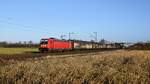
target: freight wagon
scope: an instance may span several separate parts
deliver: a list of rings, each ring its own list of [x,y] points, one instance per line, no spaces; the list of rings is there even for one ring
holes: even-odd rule
[[[40,47],[39,50],[43,52],[44,51],[59,51],[70,50],[74,50],[79,49],[77,50],[82,49],[99,49],[106,48],[104,49],[109,48],[122,48],[122,45],[121,45],[117,43],[109,44],[102,44],[95,42],[81,41],[77,41],[71,40],[67,41],[69,40],[61,40],[53,38],[44,38],[46,39],[41,39],[40,43]]]

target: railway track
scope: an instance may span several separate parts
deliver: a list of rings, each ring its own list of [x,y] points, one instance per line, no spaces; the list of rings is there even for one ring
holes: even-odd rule
[[[16,61],[23,61],[31,59],[43,59],[44,57],[51,56],[58,56],[58,57],[62,55],[78,54],[84,54],[96,52],[108,51],[119,50],[117,49],[97,49],[93,50],[76,50],[72,51],[58,52],[49,52],[45,53],[37,52],[28,52],[20,54],[0,54],[0,63],[7,63],[11,60]]]

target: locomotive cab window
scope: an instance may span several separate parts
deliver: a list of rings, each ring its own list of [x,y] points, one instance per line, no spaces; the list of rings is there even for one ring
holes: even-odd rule
[[[48,40],[46,39],[42,39],[40,42],[40,44],[48,44]]]

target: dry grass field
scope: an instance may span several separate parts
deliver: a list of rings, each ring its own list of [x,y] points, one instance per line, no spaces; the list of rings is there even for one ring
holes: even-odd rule
[[[0,67],[0,83],[3,84],[14,84],[12,83],[19,84],[98,84],[149,84],[150,82],[150,51],[138,51],[134,50],[130,51],[124,50],[118,50],[116,51],[108,51],[89,53],[76,54],[57,56],[47,56],[42,59],[37,59],[22,61],[16,61],[11,64],[1,64]]]

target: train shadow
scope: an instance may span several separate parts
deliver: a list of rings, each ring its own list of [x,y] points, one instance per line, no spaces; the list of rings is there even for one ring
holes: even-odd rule
[[[25,53],[30,54],[34,53],[33,54],[43,53],[39,51],[26,51]]]

